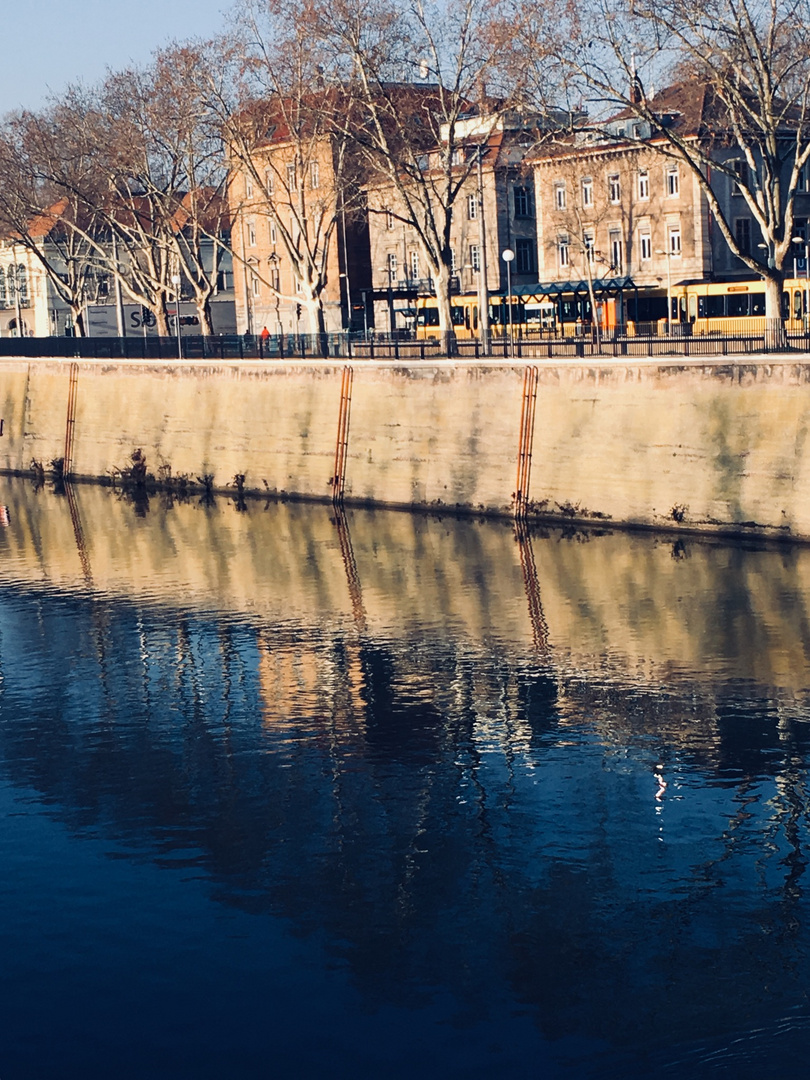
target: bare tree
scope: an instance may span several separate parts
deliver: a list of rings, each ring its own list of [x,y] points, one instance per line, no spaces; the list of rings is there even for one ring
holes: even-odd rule
[[[195,298],[203,333],[211,333],[210,298],[216,290],[221,255],[228,241],[224,158],[221,136],[211,129],[208,105],[199,95],[198,52],[193,46],[174,46],[158,54],[148,67],[112,73],[96,88],[71,87],[39,114],[25,113],[6,125],[4,173],[14,173],[19,182],[6,191],[6,217],[16,220],[18,234],[26,215],[39,223],[55,204],[59,206],[59,257],[52,276],[58,291],[78,314],[88,295],[77,276],[82,259],[89,279],[100,274],[114,279],[131,300],[153,311],[160,334],[169,334],[167,304],[179,297],[178,277]],[[39,259],[55,247],[36,244]]]
[[[514,7],[516,51],[524,73],[533,71],[546,91],[551,68],[557,74],[556,87],[580,98],[604,118],[619,109],[649,126],[651,148],[684,164],[697,181],[730,251],[765,282],[767,318],[779,319],[782,287],[795,227],[796,202],[810,153],[810,3],[806,0],[615,0],[591,0],[588,4],[551,10],[537,3]],[[736,237],[715,181],[718,174],[729,178],[743,198],[762,237],[762,247],[750,249]],[[676,80],[701,98],[692,112],[650,89],[653,81]],[[542,42],[543,66],[535,64],[532,42]]]
[[[372,212],[390,213],[413,231],[436,292],[440,327],[450,349],[453,344],[450,294],[452,277],[451,231],[456,205],[477,162],[477,143],[484,141],[510,103],[503,96],[493,99],[487,92],[487,80],[497,69],[500,41],[494,33],[493,6],[480,0],[450,0],[442,5],[415,0],[398,3],[388,0],[336,0],[317,9],[317,32],[329,50],[332,72],[352,90],[352,108],[348,130],[372,188],[376,184],[393,192],[392,206],[371,208]],[[477,125],[470,124],[471,113],[478,116]]]
[[[57,117],[20,113],[7,117],[0,135],[0,224],[7,238],[30,251],[44,271],[56,295],[70,310],[75,335],[84,336],[84,309],[107,291],[109,277],[102,251],[96,241],[93,214],[76,194],[78,188],[87,189],[90,174],[89,163],[68,139]],[[70,184],[55,184],[49,180],[57,158],[62,175],[71,177]]]
[[[160,334],[169,334],[167,307],[170,297],[179,302],[178,279],[185,279],[195,298],[204,335],[211,332],[210,300],[216,286],[225,211],[222,196],[225,179],[221,142],[210,135],[206,107],[197,91],[197,51],[190,47],[174,47],[158,54],[151,67],[110,74],[103,84],[91,122],[97,149],[98,167],[105,177],[109,195],[99,210],[117,244],[117,273],[128,296],[153,311]],[[211,252],[209,259],[203,258],[203,238]]]
[[[229,168],[228,197],[236,235],[232,247],[235,261],[241,264],[246,286],[256,277],[276,300],[305,310],[310,332],[323,336],[325,329],[324,299],[334,263],[334,244],[339,224],[356,210],[361,198],[358,173],[348,152],[346,125],[351,110],[345,88],[325,82],[322,50],[313,34],[313,17],[305,0],[282,0],[269,4],[248,0],[241,7],[232,32],[226,39],[209,47],[218,60],[201,68],[211,115],[226,144]],[[270,259],[255,260],[249,250],[244,231],[257,219],[274,239]],[[291,272],[282,280],[277,268],[282,265]]]

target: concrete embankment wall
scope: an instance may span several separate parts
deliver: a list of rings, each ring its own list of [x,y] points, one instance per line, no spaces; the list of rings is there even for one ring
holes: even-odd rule
[[[810,539],[810,451],[806,439],[810,417],[810,364],[768,358],[747,363],[679,361],[538,364],[530,495],[533,513],[580,521],[744,532]],[[144,453],[148,471],[158,477],[210,477],[221,490],[243,473],[246,489],[324,499],[331,497],[345,364],[340,362],[176,363],[20,360],[0,364],[0,470],[19,474],[64,456],[67,438],[72,476],[103,479],[127,468],[136,447]],[[521,423],[525,413],[525,364],[497,362],[431,362],[410,366],[358,361],[352,367],[345,500],[504,514],[512,513]]]

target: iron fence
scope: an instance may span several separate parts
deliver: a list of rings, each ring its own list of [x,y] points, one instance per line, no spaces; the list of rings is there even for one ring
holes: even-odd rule
[[[573,360],[600,357],[630,358],[727,356],[777,352],[810,352],[810,327],[795,330],[778,321],[752,329],[742,319],[739,326],[727,326],[723,332],[694,333],[690,325],[673,325],[670,333],[662,332],[659,324],[618,327],[597,337],[591,331],[562,335],[545,331],[492,337],[486,348],[480,339],[414,339],[402,335],[304,334],[269,336],[227,335],[203,337],[166,337],[84,338],[64,337],[0,339],[0,357],[87,359],[140,359],[170,361],[253,360],[308,360],[331,359],[421,361],[449,357],[472,358],[534,359],[553,358]]]

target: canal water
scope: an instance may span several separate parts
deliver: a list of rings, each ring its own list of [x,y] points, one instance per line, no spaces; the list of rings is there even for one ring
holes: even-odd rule
[[[805,1074],[810,1023],[807,884],[810,729],[810,549],[571,529],[516,534],[511,523],[353,510],[340,517],[324,506],[140,496],[107,488],[39,489],[25,480],[0,479],[0,1076],[2,1080],[323,1077],[776,1077]]]

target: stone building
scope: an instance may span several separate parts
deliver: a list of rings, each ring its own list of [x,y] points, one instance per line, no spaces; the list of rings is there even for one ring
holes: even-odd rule
[[[319,116],[333,106],[327,101],[309,102],[309,115],[296,130],[288,113],[296,111],[287,103],[259,103],[260,119],[249,118],[254,127],[259,122],[263,133],[258,138],[245,136],[237,130],[231,143],[229,192],[237,322],[240,333],[259,334],[266,328],[272,334],[317,332],[318,306],[323,309],[324,329],[330,333],[364,325],[360,292],[370,287],[367,221],[355,170],[346,164],[346,146],[339,147]]]
[[[588,278],[595,287],[596,299],[616,303],[615,320],[655,321],[667,317],[667,293],[681,283],[752,278],[752,271],[733,255],[714,218],[698,178],[681,159],[666,153],[666,141],[628,109],[596,128],[582,127],[571,136],[546,143],[531,159],[538,216],[538,284],[549,287],[548,295],[562,295],[560,285],[571,285],[564,295],[586,305]],[[686,140],[705,139],[718,127],[717,107],[705,85],[684,82],[662,90],[651,102],[657,116]],[[709,178],[720,208],[743,249],[752,250],[762,239],[746,201],[730,176],[718,171]],[[731,161],[741,152],[728,141],[717,139],[714,160]],[[797,231],[804,235],[810,200],[802,193]],[[680,310],[673,300],[672,320],[688,321],[695,313]]]
[[[474,115],[457,124],[454,137],[458,146],[456,172],[462,186],[455,200],[450,244],[453,264],[452,291],[460,294],[477,293],[481,274],[485,273],[488,293],[506,292],[507,272],[502,253],[508,249],[515,253],[511,266],[512,286],[537,281],[537,246],[535,198],[531,174],[525,167],[526,152],[536,139],[536,121],[528,122],[519,116],[491,117]],[[393,184],[379,181],[367,188],[372,277],[376,327],[380,330],[407,329],[412,321],[414,299],[432,294],[435,288],[425,265],[416,229],[406,220],[408,215]],[[425,170],[433,168],[437,153],[425,156]]]

